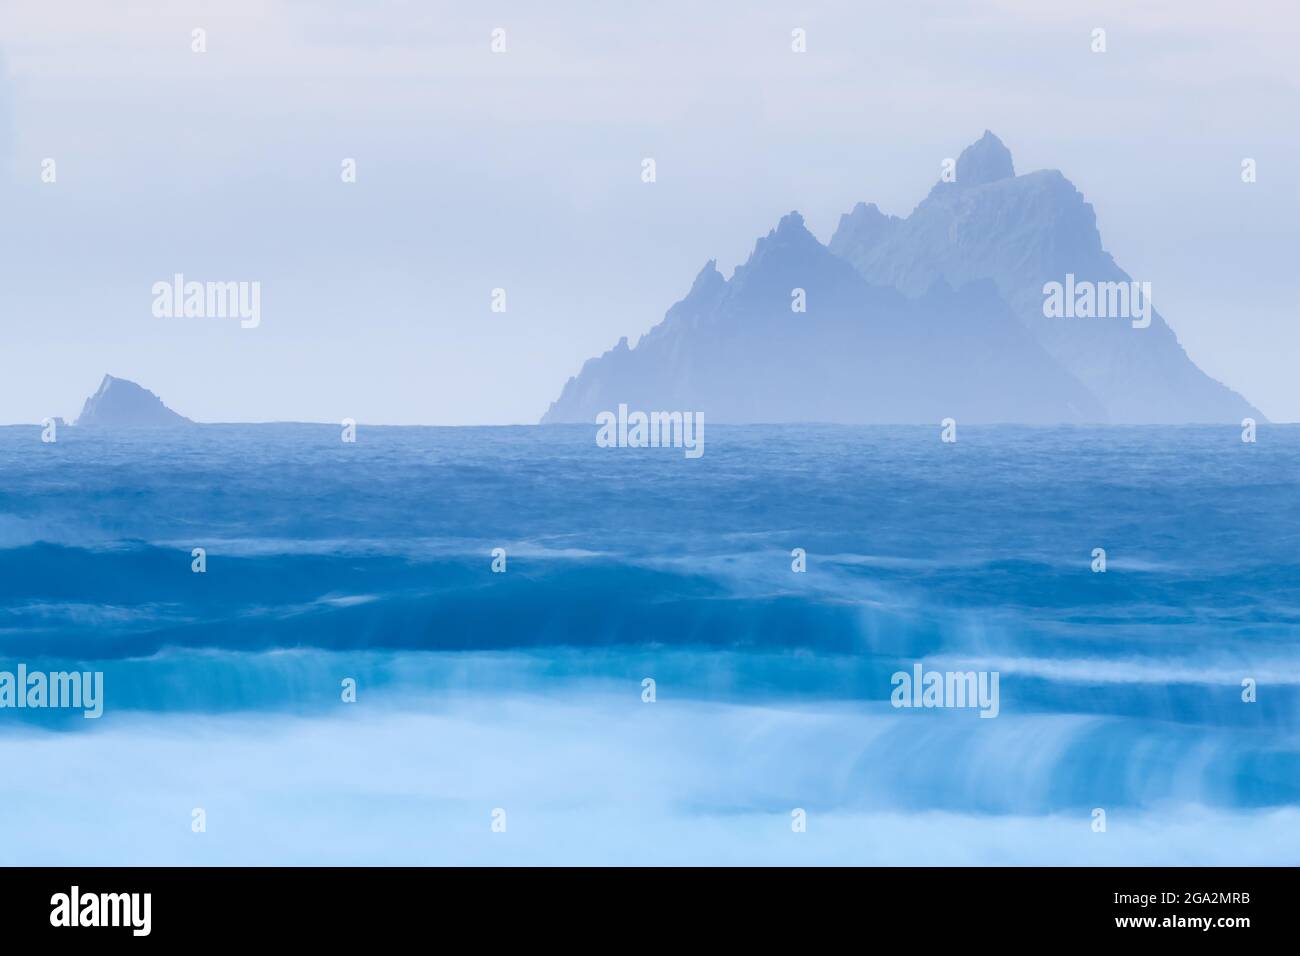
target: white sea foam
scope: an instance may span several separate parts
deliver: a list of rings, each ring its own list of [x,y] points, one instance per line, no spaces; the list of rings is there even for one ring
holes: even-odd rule
[[[926,665],[938,669],[968,670],[981,668],[994,669],[1006,674],[1041,678],[1059,682],[1094,684],[1195,684],[1237,687],[1243,678],[1250,677],[1260,684],[1275,685],[1300,685],[1300,667],[1293,661],[1271,659],[1260,653],[1247,651],[1231,661],[1198,661],[1130,656],[1107,659],[1096,658],[988,657],[971,657],[942,655],[926,659]]]
[[[363,680],[358,701],[319,717],[275,715],[120,715],[89,732],[53,734],[37,731],[0,734],[0,762],[24,772],[0,777],[0,840],[9,861],[20,864],[483,863],[737,863],[1024,864],[1293,863],[1300,857],[1300,812],[1294,808],[1260,811],[1210,809],[1196,798],[1207,755],[1194,749],[1179,772],[1180,801],[1109,807],[1109,833],[1091,832],[1087,806],[984,814],[905,805],[922,780],[941,781],[973,803],[1000,790],[1028,802],[1050,800],[1062,756],[1105,721],[1054,715],[1029,719],[907,721],[882,705],[723,705],[676,699],[664,683],[655,704],[642,703],[635,680],[623,688],[568,685],[561,693],[471,692],[451,688],[394,702],[369,690]],[[490,832],[490,813],[499,806],[509,814],[506,834]],[[206,811],[207,832],[194,834],[188,826],[195,806]],[[807,833],[791,832],[791,811],[808,810]]]

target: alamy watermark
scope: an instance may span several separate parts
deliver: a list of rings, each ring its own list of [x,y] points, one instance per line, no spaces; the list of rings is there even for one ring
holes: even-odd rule
[[[891,676],[891,684],[894,688],[891,694],[891,705],[896,708],[979,708],[981,718],[996,718],[1000,712],[999,671],[925,671],[919,662],[914,664],[912,672],[898,671]]]
[[[1073,273],[1067,273],[1064,283],[1049,281],[1043,285],[1043,316],[1050,318],[1129,318],[1133,328],[1146,328],[1150,326],[1152,314],[1150,282],[1095,282],[1087,280],[1077,281]]]
[[[51,910],[49,921],[52,927],[129,927],[135,937],[149,936],[151,929],[151,892],[98,893],[82,892],[78,885],[72,885],[68,893],[55,893],[50,900]]]
[[[28,671],[26,664],[19,663],[15,672],[0,670],[0,708],[34,709],[49,708],[81,709],[86,719],[100,718],[103,711],[103,672],[56,671],[52,672]]]
[[[183,274],[177,272],[170,281],[160,280],[152,285],[153,296],[152,315],[157,318],[238,318],[242,328],[251,329],[260,326],[260,281],[186,281]]]
[[[600,447],[667,447],[684,448],[685,458],[700,458],[704,452],[704,417],[702,412],[629,412],[627,404],[619,404],[617,413],[606,411],[598,413],[595,422],[599,426],[596,436],[596,444]]]

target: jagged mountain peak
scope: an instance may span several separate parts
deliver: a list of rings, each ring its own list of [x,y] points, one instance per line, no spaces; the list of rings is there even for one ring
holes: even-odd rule
[[[697,275],[691,287],[689,295],[696,295],[703,292],[708,292],[721,285],[725,284],[725,279],[717,267],[717,259],[709,259]]]
[[[1106,409],[1105,421],[1119,423],[1238,422],[1244,417],[1262,418],[1261,414],[1239,395],[1206,375],[1191,361],[1158,311],[1150,309],[1143,328],[1134,328],[1134,316],[1122,315],[1076,321],[1045,316],[1044,289],[1048,283],[1065,283],[1068,276],[1083,283],[1129,283],[1145,277],[1128,275],[1105,249],[1094,208],[1062,172],[1049,168],[1015,176],[1009,149],[987,130],[982,138],[962,152],[956,182],[939,182],[907,218],[894,221],[887,230],[864,229],[860,205],[844,217],[828,247],[870,283],[891,285],[910,296],[923,296],[938,278],[959,289],[976,280],[991,280],[1023,326],[1061,365],[1080,380]]]
[[[956,182],[959,187],[968,188],[1015,177],[1014,165],[1011,152],[997,136],[986,129],[980,139],[965,148],[958,158],[956,165]]]
[[[715,422],[933,422],[947,415],[968,422],[1081,423],[1237,422],[1262,416],[1239,395],[1205,375],[1188,357],[1145,293],[1145,316],[1111,315],[1067,320],[1049,315],[1043,302],[1048,283],[1129,285],[1131,279],[1104,249],[1093,208],[1061,172],[1045,169],[1017,177],[1009,149],[988,130],[957,161],[957,182],[940,182],[906,219],[885,215],[873,204],[859,203],[843,217],[828,247],[809,232],[800,213],[791,212],[755,244],[749,259],[726,281],[709,262],[685,297],[632,349],[626,343],[586,363],[547,411],[543,422],[593,421],[593,415],[622,403],[649,408],[703,411]],[[785,382],[808,383],[808,387],[774,388]]]
[[[901,220],[894,216],[884,214],[875,203],[858,202],[849,213],[842,214],[829,247],[832,252],[838,253],[837,245],[852,244],[854,248],[864,248],[873,246],[888,236]]]
[[[788,260],[811,256],[826,251],[826,247],[809,231],[801,214],[795,210],[782,217],[774,228],[765,236],[758,239],[748,260],[736,269],[733,280],[751,271],[756,264],[774,257]]]

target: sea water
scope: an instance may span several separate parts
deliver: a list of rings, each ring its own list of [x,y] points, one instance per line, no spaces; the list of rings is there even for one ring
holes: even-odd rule
[[[101,674],[102,716],[53,707],[0,707],[0,863],[1300,863],[1300,427],[1265,426],[1252,445],[1234,428],[962,428],[954,444],[929,427],[710,426],[706,455],[690,459],[674,448],[598,447],[594,427],[359,428],[352,444],[332,425],[272,425],[99,432],[65,427],[47,444],[36,427],[0,427],[0,671]],[[996,673],[997,708],[896,706],[896,674]]]

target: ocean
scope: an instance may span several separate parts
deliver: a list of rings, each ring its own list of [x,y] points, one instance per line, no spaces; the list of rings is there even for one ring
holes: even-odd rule
[[[961,427],[953,444],[935,427],[708,426],[704,455],[688,459],[679,448],[598,448],[594,425],[472,428],[360,427],[352,444],[334,426],[285,424],[105,431],[65,428],[47,445],[38,427],[0,427],[0,671],[102,673],[102,716],[74,708],[0,706],[0,859],[5,864],[261,864],[406,863],[1204,864],[1300,863],[1300,427],[1263,425],[1254,444],[1235,427]],[[900,706],[897,674],[996,674],[997,706]]]

